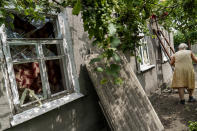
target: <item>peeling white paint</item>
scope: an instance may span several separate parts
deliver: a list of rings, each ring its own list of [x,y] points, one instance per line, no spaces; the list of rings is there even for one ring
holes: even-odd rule
[[[63,41],[64,43],[63,44],[65,47],[65,51],[69,52],[68,53],[69,65],[69,70],[68,68],[69,74],[71,77],[71,79],[75,92],[80,92],[79,84],[77,76],[76,66],[74,60],[74,53],[73,49],[72,45],[73,46],[71,34],[69,26],[67,10],[65,9],[64,9],[61,11],[63,12],[58,15],[58,16],[60,24],[60,29],[62,33]]]
[[[57,21],[59,24],[59,30],[57,30],[61,33],[57,35],[59,39],[48,39],[44,40],[38,39],[7,39],[10,41],[7,41],[5,32],[4,31],[5,26],[0,27],[0,32],[2,39],[2,47],[1,51],[5,56],[5,60],[7,64],[7,70],[5,69],[6,74],[7,72],[7,80],[5,77],[5,81],[10,82],[10,87],[5,86],[8,90],[10,88],[12,92],[12,94],[7,93],[9,98],[10,104],[10,108],[15,105],[17,105],[16,106],[20,104],[16,81],[15,80],[15,76],[13,68],[13,64],[18,62],[19,63],[33,60],[34,61],[38,61],[41,66],[41,76],[42,82],[46,83],[43,86],[47,93],[45,94],[45,98],[49,98],[53,96],[50,91],[49,85],[47,77],[45,61],[46,60],[44,57],[42,48],[42,44],[48,44],[50,40],[50,44],[57,44],[57,43],[62,45],[63,54],[62,56],[50,57],[50,61],[52,59],[63,59],[63,63],[66,68],[64,68],[64,72],[67,86],[69,88],[72,93],[74,89],[74,93],[70,94],[55,100],[51,101],[49,101],[45,103],[39,107],[35,107],[31,109],[27,110],[25,110],[22,112],[18,114],[11,114],[15,116],[13,116],[11,121],[11,125],[14,126],[19,124],[36,117],[47,112],[77,99],[82,97],[84,96],[80,92],[79,84],[76,72],[76,68],[74,60],[74,54],[72,46],[72,40],[68,23],[67,13],[65,9],[63,12],[58,15],[58,19]],[[31,44],[35,45],[38,50],[37,51],[39,57],[36,59],[27,60],[23,61],[12,61],[11,55],[10,52],[9,45],[27,45],[27,43],[33,45]],[[54,94],[54,96],[58,95],[59,94]]]
[[[36,107],[29,110],[27,110],[19,114],[13,116],[13,118],[11,122],[11,125],[14,126],[19,124],[36,117],[52,110],[68,103],[75,100],[80,98],[84,96],[83,94],[79,93],[73,93],[69,95],[68,95],[56,100],[49,102],[46,103],[39,107]]]

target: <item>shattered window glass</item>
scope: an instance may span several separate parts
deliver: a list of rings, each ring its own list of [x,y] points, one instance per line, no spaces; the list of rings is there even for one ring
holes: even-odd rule
[[[10,45],[10,50],[11,56],[13,61],[18,60],[26,59],[30,59],[37,58],[36,50],[35,45]]]
[[[21,105],[24,104],[43,98],[42,84],[41,80],[40,71],[39,63],[37,62],[29,62],[31,63],[19,64],[15,64],[13,65],[17,87],[19,95],[20,103]]]
[[[56,98],[56,96],[67,94],[69,91],[69,86],[67,66],[67,61],[65,55],[65,50],[63,50],[63,38],[58,38],[54,39],[58,34],[58,26],[56,22],[56,17],[46,17],[44,21],[35,21],[34,19],[30,20],[26,17],[14,15],[14,19],[7,18],[7,20],[13,23],[14,28],[8,27],[6,29],[8,38],[7,45],[10,48],[6,51],[7,56],[12,58],[8,65],[11,70],[10,76],[10,80],[12,87],[13,92],[15,92],[16,96],[14,96],[17,101],[13,104],[17,104],[20,100],[20,108],[26,109],[32,106],[38,102],[41,104],[47,100]]]
[[[56,56],[61,55],[60,46],[59,44],[43,44],[42,46],[44,54],[45,57],[54,56]]]
[[[46,17],[43,21],[39,20],[35,21],[37,20],[31,19],[30,21],[30,18],[22,16],[19,16],[15,14],[12,15],[14,15],[14,19],[9,18],[8,16],[7,21],[8,22],[13,23],[13,27],[10,27],[12,26],[6,28],[7,36],[9,38],[55,38],[54,29],[55,22],[54,18],[50,17]]]
[[[63,93],[67,93],[68,87],[68,83],[66,82],[67,76],[66,66],[65,55],[62,49],[63,46],[62,39],[58,40],[46,40],[48,41],[39,40],[29,41],[21,39],[18,40],[14,39],[10,39],[10,42],[8,42],[10,49],[10,54],[12,58],[13,69],[15,77],[16,87],[18,91],[20,103],[23,106],[29,105],[36,102],[40,102],[46,98],[47,98],[48,89],[52,97]]]

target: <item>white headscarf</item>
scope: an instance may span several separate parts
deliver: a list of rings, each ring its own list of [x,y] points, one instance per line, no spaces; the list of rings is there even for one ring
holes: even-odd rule
[[[181,50],[186,50],[188,47],[188,45],[184,43],[180,43],[182,44],[179,44],[178,49]]]

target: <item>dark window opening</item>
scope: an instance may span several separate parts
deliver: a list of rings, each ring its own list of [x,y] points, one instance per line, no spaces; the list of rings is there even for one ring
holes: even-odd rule
[[[7,37],[10,38],[55,38],[56,29],[55,24],[56,26],[55,22],[56,22],[54,17],[47,17],[42,21],[43,20],[39,20],[31,19],[27,17],[21,16],[14,14],[14,19],[9,18],[8,16],[7,21],[7,22],[12,23],[14,28],[10,27],[12,26],[6,28],[7,33]]]
[[[49,60],[45,61],[47,70],[49,85],[50,86],[51,94],[54,94],[62,91],[66,89],[63,89],[66,87],[65,82],[65,78],[62,76],[64,76],[63,74],[64,70],[63,72],[63,67],[61,67],[62,63],[63,62],[59,59],[55,60]]]

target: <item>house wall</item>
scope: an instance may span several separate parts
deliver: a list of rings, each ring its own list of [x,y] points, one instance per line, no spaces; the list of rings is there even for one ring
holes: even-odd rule
[[[10,114],[9,100],[7,96],[7,92],[5,86],[4,87],[5,83],[3,76],[3,69],[1,65],[0,66],[0,130],[7,128],[11,127],[10,126],[9,121],[10,121],[9,117],[10,119],[10,115],[11,113]]]
[[[197,43],[191,46],[192,53],[193,52],[196,56],[197,54]]]
[[[151,65],[154,65],[154,67],[142,72],[142,70],[141,72],[138,65],[139,63],[135,58],[135,56],[131,56],[128,54],[126,54],[127,59],[129,62],[136,75],[142,86],[147,94],[148,95],[150,95],[158,90],[158,89],[161,90],[165,88],[170,85],[172,77],[172,70],[170,64],[166,61],[167,62],[163,62],[162,57],[161,47],[160,47],[158,39],[157,39],[149,37],[147,38],[147,42],[149,53],[150,61]],[[169,33],[169,36],[167,36],[168,39],[173,47],[174,47],[173,42],[173,37],[172,33]],[[150,29],[150,33],[154,34],[153,33],[152,30]]]
[[[162,72],[163,76],[163,87],[161,88],[169,87],[171,83],[172,79],[173,72],[172,69],[171,64],[170,66],[169,62],[166,62],[162,64],[162,70],[163,74]],[[173,48],[174,48],[174,42],[173,35],[174,34],[170,33],[169,34],[168,38],[167,38]]]
[[[74,57],[76,65],[77,72],[77,76],[78,78],[81,91],[85,96],[77,100],[70,102],[70,103],[60,107],[42,115],[23,123],[18,125],[14,127],[9,128],[7,131],[42,131],[102,131],[102,129],[106,127],[106,125],[104,117],[100,108],[98,104],[98,99],[96,93],[87,73],[84,62],[85,55],[89,54],[88,53],[88,50],[86,46],[85,46],[89,40],[88,39],[87,35],[88,34],[83,31],[83,24],[81,19],[80,16],[75,16],[71,15],[71,9],[67,9],[68,17],[69,24],[72,36],[73,43]]]
[[[172,69],[169,63],[167,62],[163,64],[162,63],[162,67],[163,71],[162,69],[163,75],[163,83],[164,81],[162,88],[165,89],[166,87],[170,87],[171,82],[172,80],[172,76],[173,74]]]
[[[156,67],[154,67],[143,72],[140,71],[138,64],[139,64],[135,58],[135,56],[131,56],[128,54],[126,54],[127,59],[131,66],[139,81],[147,94],[148,95],[150,95],[152,91],[153,92],[158,88],[158,84],[156,71]],[[150,62],[153,65],[157,64],[156,63],[155,56],[155,52],[154,52],[152,43],[150,38],[148,38],[147,43],[149,52]]]

